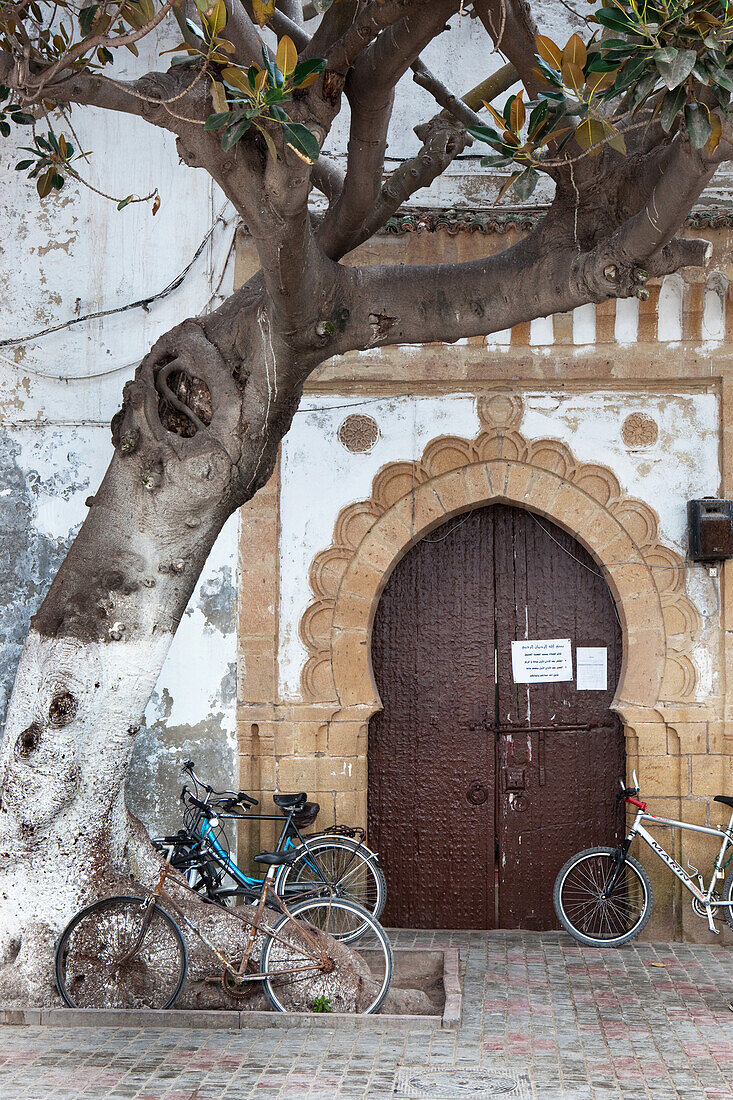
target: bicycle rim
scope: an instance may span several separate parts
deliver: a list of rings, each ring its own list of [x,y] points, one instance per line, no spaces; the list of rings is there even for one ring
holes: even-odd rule
[[[336,840],[322,841],[309,841],[307,847],[293,865],[284,868],[279,883],[296,884],[303,887],[304,891],[322,889],[325,880],[339,896],[355,902],[363,907],[378,920],[385,904],[385,888],[383,874],[371,855],[359,847]]]
[[[569,866],[559,886],[558,899],[561,911],[560,915],[568,925],[582,936],[597,943],[612,944],[632,937],[644,922],[649,902],[646,883],[632,861],[627,859],[611,896],[605,899],[603,895],[617,864],[611,852],[591,852],[580,857]]]
[[[375,1013],[384,1000],[392,977],[392,954],[388,939],[382,928],[364,909],[344,899],[310,899],[291,907],[292,918],[285,916],[275,924],[262,952],[260,968],[267,976],[263,982],[267,996],[278,1011],[303,1012]],[[339,928],[342,932],[350,927],[361,927],[358,946],[350,946],[342,940],[334,939],[330,933]]]
[[[185,979],[187,964],[185,943],[177,926],[170,916],[156,905],[144,935],[139,943],[147,899],[128,897],[113,897],[97,902],[83,910],[74,917],[60,938],[56,953],[56,975],[59,992],[67,1006],[81,1008],[168,1008],[175,1002]]]

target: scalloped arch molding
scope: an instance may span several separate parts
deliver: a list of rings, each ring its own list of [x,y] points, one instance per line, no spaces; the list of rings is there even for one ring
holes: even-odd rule
[[[461,511],[499,501],[529,508],[567,530],[589,550],[603,570],[616,601],[624,633],[624,661],[613,707],[621,712],[691,702],[695,697],[696,673],[690,651],[701,625],[699,614],[683,591],[683,558],[659,542],[657,514],[646,503],[623,494],[614,473],[605,466],[579,462],[566,445],[556,439],[528,440],[519,432],[524,403],[515,395],[494,392],[477,400],[481,431],[474,440],[445,436],[430,441],[419,461],[388,464],[374,478],[371,497],[343,509],[336,520],[332,545],[315,556],[309,575],[314,598],[301,619],[300,634],[309,654],[300,679],[304,701],[358,709],[364,717],[382,707],[371,669],[371,627],[378,600],[395,565],[417,540]]]

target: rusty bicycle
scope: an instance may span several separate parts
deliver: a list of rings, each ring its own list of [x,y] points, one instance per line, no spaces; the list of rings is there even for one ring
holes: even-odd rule
[[[188,955],[181,924],[212,952],[222,967],[220,979],[225,990],[234,997],[245,996],[251,982],[261,982],[272,1006],[278,1011],[310,1012],[327,1001],[331,1011],[375,1013],[389,990],[393,967],[392,950],[384,930],[363,907],[345,898],[322,894],[288,904],[276,894],[273,883],[278,868],[296,857],[295,852],[261,852],[254,860],[268,867],[263,889],[251,916],[235,908],[225,912],[247,928],[243,949],[240,943],[233,959],[214,944],[198,922],[190,917],[165,887],[168,876],[175,873],[168,859],[163,863],[155,887],[144,896],[112,896],[97,901],[75,914],[57,942],[55,957],[56,986],[66,1006],[81,1008],[171,1008],[179,997],[187,974]],[[196,892],[176,876],[176,887],[201,901]],[[266,919],[266,909],[278,913],[270,924]],[[358,950],[350,944],[358,928]]]

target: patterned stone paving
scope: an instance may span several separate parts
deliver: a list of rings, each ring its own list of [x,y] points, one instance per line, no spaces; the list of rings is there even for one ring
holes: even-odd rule
[[[397,1070],[406,1066],[488,1071],[529,1078],[537,1100],[733,1100],[733,959],[728,948],[675,944],[635,944],[607,952],[583,948],[563,934],[401,932],[394,938],[403,945],[451,944],[460,948],[465,964],[463,1024],[458,1031],[396,1028],[316,1027],[220,1030],[3,1027],[0,1037],[0,1097],[4,1100],[288,1100],[382,1100],[393,1097]]]

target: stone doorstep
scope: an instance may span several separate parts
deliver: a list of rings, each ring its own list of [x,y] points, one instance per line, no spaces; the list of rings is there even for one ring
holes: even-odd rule
[[[30,1008],[8,1005],[0,1008],[0,1025],[23,1026],[166,1028],[205,1029],[290,1028],[301,1026],[340,1027],[347,1025],[361,1029],[379,1029],[385,1025],[407,1030],[414,1028],[456,1028],[460,1025],[462,1010],[462,992],[459,975],[459,949],[415,946],[403,949],[416,952],[440,952],[443,956],[443,975],[445,1002],[443,1015],[400,1015],[386,1014],[360,1015],[344,1013],[313,1013],[308,1016],[298,1013],[282,1013],[265,1011],[146,1009],[129,1010],[50,1008]]]

